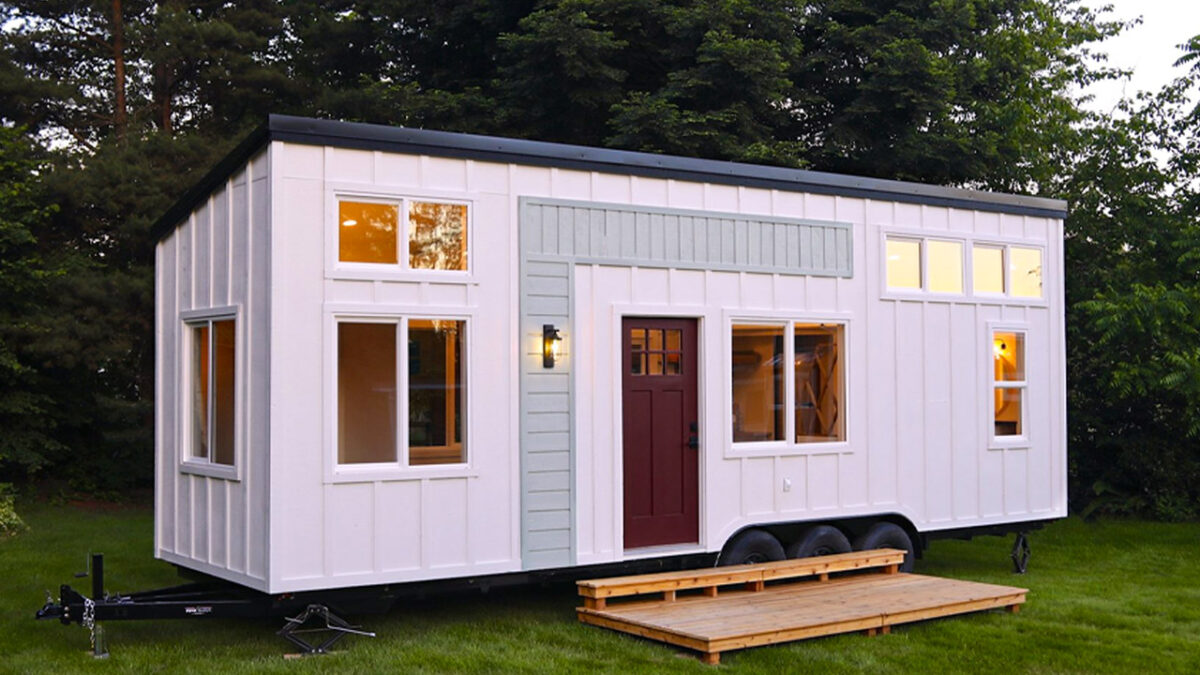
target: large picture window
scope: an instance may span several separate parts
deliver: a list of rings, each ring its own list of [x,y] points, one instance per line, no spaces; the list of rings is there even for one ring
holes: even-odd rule
[[[732,389],[732,436],[735,443],[789,441],[796,444],[845,441],[844,398],[844,327],[838,324],[787,322],[778,324],[735,323],[732,327],[731,353]]]
[[[191,434],[188,456],[189,461],[231,466],[235,463],[235,436],[236,324],[234,318],[216,318],[188,322],[191,339]]]
[[[466,324],[465,320],[412,318],[388,322],[342,320],[337,323],[337,455],[339,464],[405,464],[411,466],[464,463],[466,459],[465,436],[465,371],[463,363]]]
[[[339,262],[399,265],[412,270],[464,271],[468,269],[468,205],[409,199],[387,202],[347,199],[339,199],[338,204],[337,229]]]

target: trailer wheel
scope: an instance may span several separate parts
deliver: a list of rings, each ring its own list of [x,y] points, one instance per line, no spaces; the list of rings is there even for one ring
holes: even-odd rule
[[[817,525],[807,529],[800,538],[789,545],[786,550],[787,558],[802,558],[851,552],[851,543],[839,529],[830,525]]]
[[[759,563],[782,560],[786,557],[782,544],[774,536],[764,530],[754,529],[748,529],[738,534],[726,544],[719,557],[719,566]]]
[[[910,538],[903,528],[891,522],[876,522],[864,534],[856,539],[854,543],[854,550],[867,550],[879,548],[888,548],[901,549],[906,552],[904,563],[900,566],[900,572],[912,572],[915,562],[915,554],[913,545]]]

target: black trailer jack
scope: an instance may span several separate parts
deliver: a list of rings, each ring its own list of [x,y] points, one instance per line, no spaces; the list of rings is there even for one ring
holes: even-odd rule
[[[287,594],[269,595],[227,582],[208,581],[122,595],[104,593],[104,554],[93,554],[90,559],[92,590],[90,598],[66,584],[61,586],[57,603],[47,591],[47,603],[35,613],[38,620],[57,619],[66,626],[76,622],[90,631],[93,656],[103,658],[109,654],[101,622],[116,620],[223,618],[257,618],[286,617],[286,623],[277,633],[299,648],[303,654],[324,654],[341,638],[349,634],[372,637],[376,635],[349,624],[319,600],[333,598],[342,606],[377,611],[383,605],[390,606],[395,599],[387,587],[371,589],[368,595],[350,590],[339,595]],[[315,618],[324,620],[323,625],[307,628],[303,627]],[[317,641],[311,642],[301,636],[315,633],[323,634]]]

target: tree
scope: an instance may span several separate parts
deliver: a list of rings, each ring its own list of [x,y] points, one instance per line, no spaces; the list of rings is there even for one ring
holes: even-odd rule
[[[37,233],[55,209],[46,205],[35,178],[36,173],[45,169],[44,160],[40,160],[22,130],[0,127],[0,429],[0,477],[24,477],[47,465],[63,447],[54,434],[53,398],[48,394],[34,351],[28,348],[45,334],[44,318],[38,304],[51,278],[58,270],[42,258],[38,250]]]

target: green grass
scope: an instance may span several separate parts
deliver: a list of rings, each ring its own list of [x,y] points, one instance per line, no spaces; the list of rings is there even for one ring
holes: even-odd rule
[[[332,655],[285,661],[289,646],[275,635],[279,621],[219,620],[119,622],[106,623],[112,657],[99,662],[88,656],[88,633],[79,627],[32,620],[47,590],[67,582],[89,589],[89,580],[71,578],[84,568],[88,551],[105,552],[109,592],[141,590],[178,583],[173,567],[152,559],[150,510],[143,508],[82,509],[78,507],[29,505],[20,512],[31,528],[17,537],[0,540],[0,672],[34,673],[211,671],[306,673],[334,669],[347,672],[711,672],[928,673],[954,672],[1035,673],[1200,673],[1200,524],[1065,520],[1033,535],[1033,558],[1027,576],[1013,576],[1007,557],[1011,540],[987,537],[970,542],[937,542],[918,565],[919,572],[1030,588],[1028,602],[1018,615],[991,612],[898,627],[891,635],[871,638],[853,634],[724,654],[719,669],[708,668],[671,647],[579,624],[572,613],[577,601],[571,585],[500,590],[484,595],[442,597],[407,603],[388,614],[351,618],[379,635],[376,639],[347,637]]]

